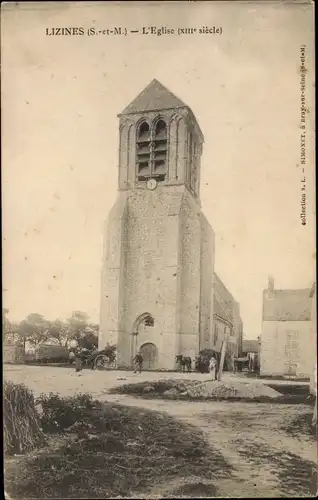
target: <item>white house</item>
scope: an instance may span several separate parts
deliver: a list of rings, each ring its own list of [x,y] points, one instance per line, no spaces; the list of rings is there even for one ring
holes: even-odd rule
[[[260,355],[260,374],[267,376],[282,376],[286,375],[311,378],[312,373],[313,362],[312,321],[312,291],[310,288],[302,289],[290,289],[276,290],[274,287],[274,280],[270,277],[267,289],[263,291],[263,310]]]

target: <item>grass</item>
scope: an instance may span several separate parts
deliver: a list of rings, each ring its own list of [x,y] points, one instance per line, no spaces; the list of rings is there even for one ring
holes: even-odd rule
[[[291,385],[287,386],[282,384],[278,385],[270,384],[267,385],[281,393],[281,397],[275,399],[265,396],[256,397],[252,399],[235,397],[228,398],[216,397],[195,396],[181,393],[186,390],[186,383],[195,384],[198,382],[184,379],[164,379],[166,380],[140,382],[120,385],[110,389],[109,393],[120,394],[126,394],[149,399],[159,399],[202,401],[207,399],[215,401],[220,401],[224,400],[234,402],[238,401],[243,402],[256,403],[301,404],[314,405],[314,398],[310,396],[308,386]],[[172,389],[176,389],[173,393],[167,394],[166,392]]]
[[[42,400],[43,411],[42,424],[48,438],[47,446],[24,456],[6,461],[6,489],[12,498],[25,500],[32,498],[51,499],[56,498],[100,498],[129,497],[150,491],[154,484],[189,475],[196,475],[209,480],[228,476],[232,469],[220,453],[209,446],[205,441],[202,433],[194,427],[184,424],[165,414],[136,408],[94,401],[85,395],[64,399],[52,394]],[[89,426],[88,432],[68,428],[79,421],[82,427]]]
[[[297,436],[301,434],[317,438],[317,427],[312,425],[313,412],[309,411],[304,414],[298,415],[288,422],[283,426],[283,430],[292,436]]]

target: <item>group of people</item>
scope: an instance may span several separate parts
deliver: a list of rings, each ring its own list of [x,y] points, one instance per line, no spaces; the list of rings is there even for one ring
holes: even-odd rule
[[[208,364],[209,369],[208,370],[211,375],[213,381],[217,379],[218,362],[215,356],[213,354],[208,361],[209,365]],[[140,351],[133,357],[134,369],[134,373],[141,373],[143,365],[143,357]],[[83,355],[79,352],[75,352],[75,368],[76,372],[81,371],[83,366]]]
[[[213,355],[209,358],[208,365],[208,370],[212,378],[212,380],[217,380],[218,372],[218,362],[215,356]],[[143,357],[140,351],[135,355],[133,359],[134,367],[134,373],[142,373]]]

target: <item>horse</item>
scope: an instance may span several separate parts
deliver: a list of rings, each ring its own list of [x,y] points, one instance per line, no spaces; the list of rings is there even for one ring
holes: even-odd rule
[[[179,365],[179,370],[184,372],[187,368],[187,372],[190,372],[191,370],[192,365],[192,361],[190,357],[187,357],[182,355],[178,355],[177,357],[176,355],[176,361]]]

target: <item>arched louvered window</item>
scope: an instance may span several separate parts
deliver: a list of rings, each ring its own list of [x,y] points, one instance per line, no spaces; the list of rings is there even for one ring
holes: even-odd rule
[[[159,181],[164,181],[166,173],[167,151],[167,129],[166,124],[163,120],[159,120],[156,124],[154,138],[154,157],[153,172],[153,176]]]
[[[151,178],[155,178],[159,182],[165,180],[167,165],[167,127],[164,120],[160,119],[155,124],[153,128],[150,128],[147,122],[143,122],[139,127],[137,135],[136,151],[137,157],[138,181],[145,181]]]
[[[137,152],[137,157],[138,179],[141,181],[149,179],[151,176],[150,153],[150,128],[147,122],[143,122],[140,126],[138,131],[136,148]]]

